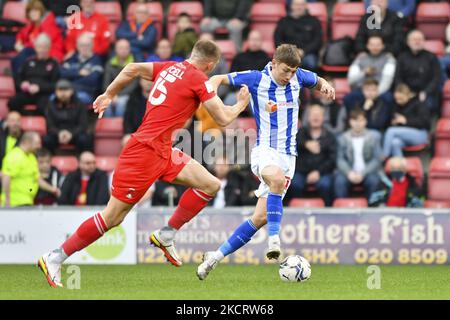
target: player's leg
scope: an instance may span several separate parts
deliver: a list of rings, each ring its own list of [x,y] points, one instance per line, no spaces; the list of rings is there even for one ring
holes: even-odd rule
[[[239,249],[249,242],[256,232],[267,223],[266,214],[266,205],[267,199],[263,197],[260,197],[257,202],[253,216],[249,219],[243,222],[225,242],[216,251],[206,252],[203,258],[203,263],[198,266],[197,275],[200,280],[204,280],[213,269],[226,257]]]
[[[131,209],[134,206],[119,200],[111,196],[106,208],[83,222],[73,234],[58,248],[42,256],[38,261],[38,265],[46,277],[49,284],[53,287],[62,287],[61,278],[61,265],[66,259],[76,252],[85,248],[100,238],[106,232],[110,229],[120,224]]]
[[[174,244],[174,239],[177,231],[198,214],[214,197],[220,188],[220,181],[210,173],[203,166],[193,159],[184,154],[181,155],[179,150],[174,150],[180,155],[185,157],[184,165],[176,164],[167,172],[163,179],[172,183],[179,184],[189,187],[183,194],[180,199],[177,207],[166,225],[162,228],[153,232],[150,238],[150,242],[162,250],[169,261],[176,266],[181,266],[182,263],[176,252]]]

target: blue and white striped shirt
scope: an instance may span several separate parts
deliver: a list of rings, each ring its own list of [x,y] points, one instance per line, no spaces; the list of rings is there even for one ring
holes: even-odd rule
[[[227,75],[231,86],[238,87],[244,84],[248,86],[251,96],[250,104],[256,121],[257,133],[256,145],[261,145],[270,147],[275,149],[279,152],[292,155],[297,155],[297,145],[296,138],[298,127],[299,101],[300,88],[305,87],[310,88],[316,86],[318,79],[317,74],[300,68],[297,70],[296,74],[285,87],[277,84],[274,79],[271,72],[272,66],[270,61],[266,66],[263,71],[251,71],[235,72]],[[270,100],[274,102],[278,105],[277,111],[273,112],[266,111],[266,103]]]

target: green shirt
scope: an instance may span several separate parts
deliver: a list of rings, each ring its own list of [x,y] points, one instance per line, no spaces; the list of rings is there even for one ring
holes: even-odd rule
[[[27,154],[19,147],[15,147],[7,154],[3,160],[3,166],[2,170],[3,174],[10,177],[10,206],[12,207],[28,205],[33,205],[35,196],[36,196],[39,186],[38,180],[39,178],[39,169],[37,160],[34,154]],[[2,191],[1,198],[2,205],[4,205],[5,195]]]
[[[5,152],[5,156],[16,146],[17,140],[15,137],[8,135],[6,139],[6,145]]]

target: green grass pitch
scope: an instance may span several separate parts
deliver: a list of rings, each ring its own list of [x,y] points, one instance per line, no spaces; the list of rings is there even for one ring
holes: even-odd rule
[[[81,265],[81,288],[76,290],[50,288],[37,267],[28,265],[1,265],[0,270],[0,299],[171,299],[177,300],[192,299],[206,300],[211,299],[292,299],[296,300],[317,299],[450,299],[450,275],[448,266],[381,266],[381,289],[368,290],[367,285],[367,266],[321,265],[312,265],[312,279],[303,283],[285,283],[279,279],[277,265],[249,266],[221,265],[204,281],[199,281],[195,275],[196,265],[188,265],[178,268],[166,265],[103,266]],[[67,275],[62,279],[65,284]]]

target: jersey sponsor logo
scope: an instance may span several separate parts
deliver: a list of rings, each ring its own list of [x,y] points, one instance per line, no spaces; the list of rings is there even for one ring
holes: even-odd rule
[[[214,91],[212,86],[210,82],[209,81],[205,81],[205,83],[204,83],[208,93],[210,93]]]

